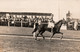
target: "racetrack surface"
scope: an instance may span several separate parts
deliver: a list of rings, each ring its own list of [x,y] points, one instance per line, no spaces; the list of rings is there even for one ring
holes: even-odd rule
[[[80,38],[80,31],[66,30],[62,30],[60,31],[64,33],[64,38],[62,40],[60,39],[61,35],[60,34],[56,34],[53,38],[54,39],[49,40],[49,39],[51,35],[51,33],[50,32],[46,32],[42,35],[46,36],[46,39],[44,40],[43,41],[42,37],[38,37],[38,41],[34,40],[34,38],[33,38],[31,33],[33,29],[31,28],[27,28],[13,27],[8,28],[10,27],[2,27],[4,28],[0,27],[3,29],[0,29],[0,34],[1,32],[0,37],[0,52],[80,52],[80,40],[79,42]]]
[[[0,26],[0,34],[3,35],[1,34],[6,35],[12,35],[16,36],[14,35],[19,36],[33,36],[32,33],[33,29],[32,28],[22,27],[12,27],[4,26]],[[80,30],[77,31],[73,30],[61,30],[61,31],[63,34],[64,38],[71,39],[80,39]],[[51,33],[46,31],[43,35],[47,37],[49,37],[53,34]],[[54,37],[61,37],[61,35],[59,34],[55,34]]]
[[[44,40],[41,39],[37,41],[32,38],[28,38],[24,36],[25,37],[19,36],[0,36],[0,47],[2,51],[3,52],[80,52],[80,42],[78,41],[64,40],[53,39],[51,40],[48,39]]]

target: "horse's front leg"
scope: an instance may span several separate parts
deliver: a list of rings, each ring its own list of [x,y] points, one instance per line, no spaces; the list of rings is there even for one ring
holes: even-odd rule
[[[63,37],[63,33],[62,32],[58,32],[62,35],[61,38],[62,40]]]
[[[52,37],[56,34],[53,32],[52,36],[50,38],[51,41]]]

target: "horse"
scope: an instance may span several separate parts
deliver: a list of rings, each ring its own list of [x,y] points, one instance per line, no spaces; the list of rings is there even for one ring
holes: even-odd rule
[[[45,38],[43,35],[43,34],[45,31],[52,32],[52,37],[51,35],[50,40],[56,33],[57,35],[57,33],[62,35],[61,40],[63,37],[63,33],[61,32],[60,31],[62,24],[66,24],[66,23],[65,19],[61,19],[63,20],[59,20],[56,24],[55,22],[55,26],[52,28],[48,28],[48,24],[44,24],[38,25],[38,22],[36,25],[32,33],[32,34],[36,32],[38,29],[38,34],[37,32],[35,40],[37,40],[38,35],[40,34],[43,38],[44,40]]]

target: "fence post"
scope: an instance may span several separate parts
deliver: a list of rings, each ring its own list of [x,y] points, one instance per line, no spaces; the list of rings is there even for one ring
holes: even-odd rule
[[[8,18],[8,26],[10,26],[10,22]]]
[[[8,26],[10,26],[10,14],[8,13],[6,13],[6,17],[8,21]]]
[[[22,20],[21,21],[21,27],[23,27]]]
[[[33,38],[37,37],[34,35],[36,35],[34,31],[33,36]],[[33,28],[34,30],[36,26],[34,22],[34,26]]]

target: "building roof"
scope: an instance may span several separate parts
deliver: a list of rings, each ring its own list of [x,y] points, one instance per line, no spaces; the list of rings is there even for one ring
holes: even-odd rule
[[[0,12],[0,14],[7,14],[5,13],[13,14],[17,14],[21,15],[19,14],[24,15],[35,15],[46,16],[51,16],[53,14],[51,13],[45,13],[33,12]]]

